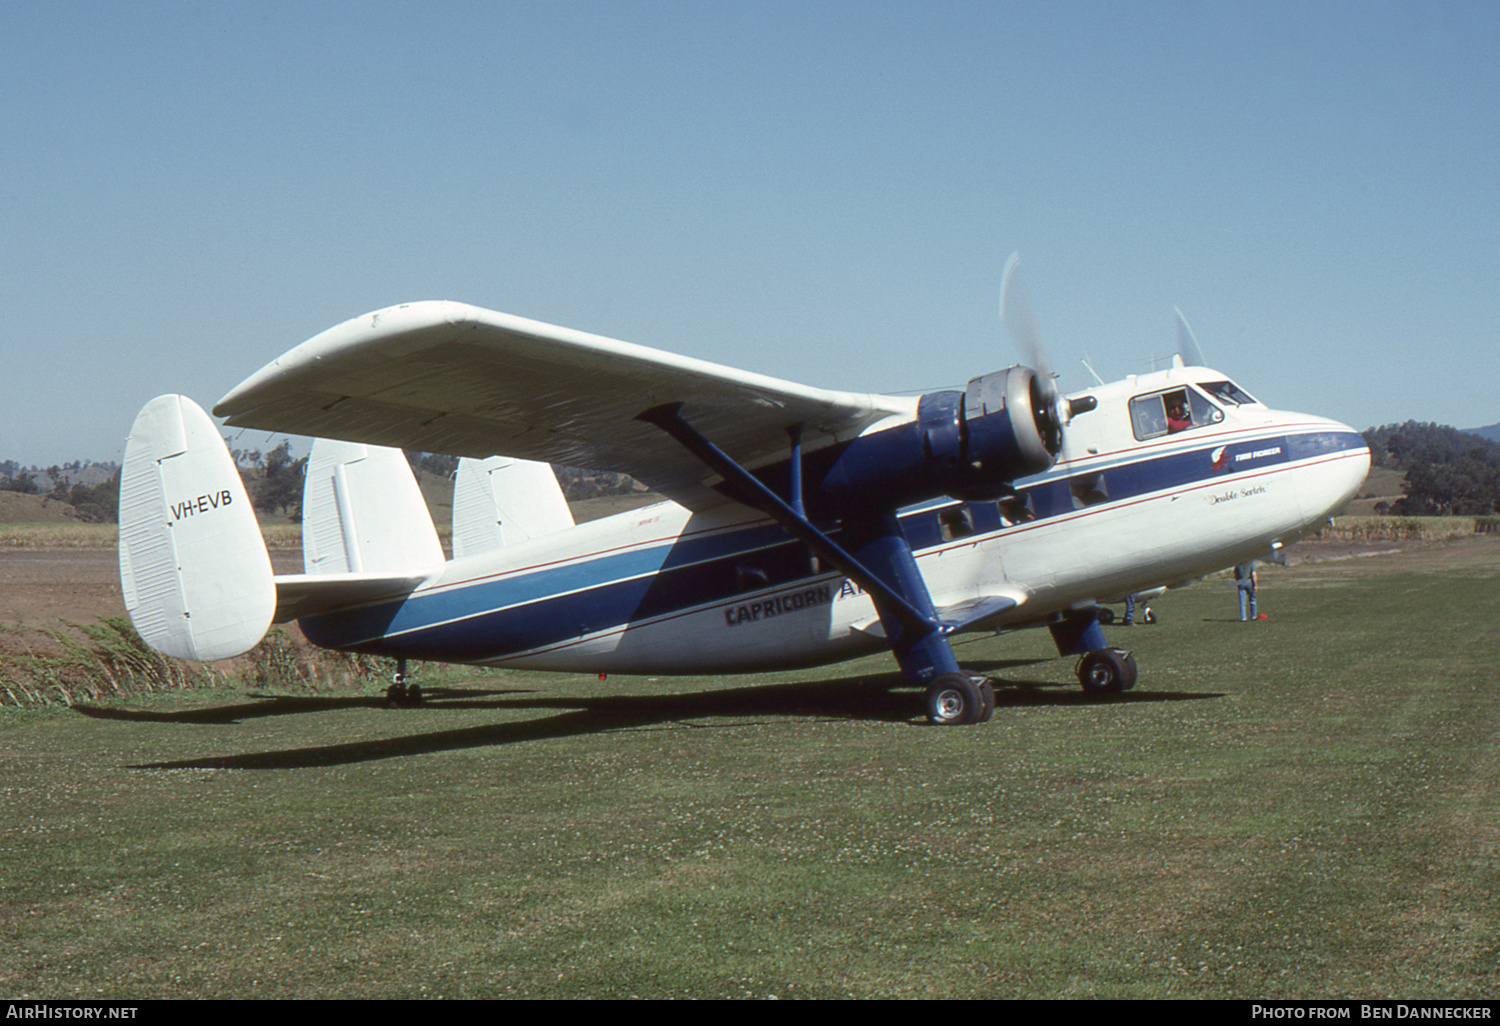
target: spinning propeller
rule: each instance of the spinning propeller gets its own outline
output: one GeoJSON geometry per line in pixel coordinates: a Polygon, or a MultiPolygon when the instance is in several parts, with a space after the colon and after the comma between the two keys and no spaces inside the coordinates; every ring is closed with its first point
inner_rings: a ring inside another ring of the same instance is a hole
{"type": "Polygon", "coordinates": [[[1180,308],[1174,307],[1177,319],[1178,353],[1184,365],[1189,366],[1206,366],[1204,358],[1193,332],[1180,308]]]}
{"type": "Polygon", "coordinates": [[[1012,253],[1003,270],[1000,298],[1000,315],[1002,323],[1023,351],[1027,364],[1037,372],[1055,395],[1056,389],[1051,367],[1029,299],[1019,277],[1019,253],[1012,253]]]}
{"type": "Polygon", "coordinates": [[[1038,426],[1054,452],[1060,443],[1062,427],[1075,415],[1095,407],[1091,398],[1064,406],[1050,360],[1019,272],[1020,254],[1012,253],[1006,263],[1002,278],[1000,297],[1000,315],[1002,323],[1024,354],[1026,362],[1035,372],[1032,387],[1038,426]]]}

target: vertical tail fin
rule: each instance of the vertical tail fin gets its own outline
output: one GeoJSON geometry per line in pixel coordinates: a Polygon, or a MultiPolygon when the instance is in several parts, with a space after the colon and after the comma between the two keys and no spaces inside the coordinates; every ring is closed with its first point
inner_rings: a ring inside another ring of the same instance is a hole
{"type": "Polygon", "coordinates": [[[309,576],[342,573],[406,573],[443,564],[444,554],[429,512],[407,460],[400,449],[317,438],[310,453],[304,487],[303,518],[304,569],[309,576]]]}
{"type": "Polygon", "coordinates": [[[574,521],[552,468],[548,464],[497,456],[481,460],[461,458],[455,480],[453,514],[453,546],[455,558],[496,549],[574,526],[574,521]]]}
{"type": "Polygon", "coordinates": [[[164,395],[150,401],[138,414],[127,443],[119,496],[119,554],[122,592],[133,627],[151,647],[172,657],[212,661],[240,654],[258,643],[269,626],[277,603],[272,570],[255,515],[235,465],[214,423],[196,403],[180,395],[164,395]]]}

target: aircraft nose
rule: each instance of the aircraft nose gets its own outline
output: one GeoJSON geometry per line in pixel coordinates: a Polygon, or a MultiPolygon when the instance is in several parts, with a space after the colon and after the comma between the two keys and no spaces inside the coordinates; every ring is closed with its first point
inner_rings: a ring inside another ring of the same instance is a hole
{"type": "Polygon", "coordinates": [[[1323,450],[1315,464],[1313,474],[1304,476],[1301,499],[1305,510],[1316,515],[1320,519],[1339,512],[1358,492],[1366,480],[1370,465],[1370,451],[1362,436],[1347,425],[1330,420],[1318,434],[1317,447],[1323,450]]]}

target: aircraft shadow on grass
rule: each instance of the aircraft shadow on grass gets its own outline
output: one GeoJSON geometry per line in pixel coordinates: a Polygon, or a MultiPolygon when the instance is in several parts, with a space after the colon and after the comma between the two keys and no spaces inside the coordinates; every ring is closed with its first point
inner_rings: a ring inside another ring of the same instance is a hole
{"type": "MultiPolygon", "coordinates": [[[[671,695],[545,696],[529,689],[446,687],[425,689],[425,711],[492,709],[498,711],[532,710],[553,713],[538,718],[328,745],[131,765],[131,769],[221,768],[226,769],[274,769],[307,768],[401,758],[469,748],[517,744],[630,730],[673,729],[713,729],[715,720],[755,717],[888,722],[927,727],[922,693],[906,685],[899,673],[715,690],[671,695]]],[[[384,705],[383,697],[294,697],[269,695],[233,705],[166,713],[79,705],[74,709],[91,718],[195,725],[229,725],[260,717],[315,713],[384,705]]],[[[1216,698],[1220,694],[1137,690],[1103,700],[1050,681],[1012,679],[996,682],[996,713],[1012,707],[1146,704],[1216,698]]],[[[992,670],[1026,663],[993,663],[975,668],[992,670]]]]}

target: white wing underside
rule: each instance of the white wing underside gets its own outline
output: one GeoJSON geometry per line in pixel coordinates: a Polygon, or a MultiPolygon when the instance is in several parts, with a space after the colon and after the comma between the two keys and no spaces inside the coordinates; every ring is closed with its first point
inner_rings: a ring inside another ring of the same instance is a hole
{"type": "Polygon", "coordinates": [[[459,303],[433,301],[403,305],[368,314],[327,330],[278,358],[228,393],[213,409],[231,425],[481,458],[496,454],[551,463],[622,472],[695,509],[724,500],[702,488],[713,476],[660,429],[635,419],[641,412],[663,404],[682,403],[682,416],[742,465],[752,467],[787,455],[789,426],[801,424],[805,449],[846,440],[885,418],[914,416],[915,399],[818,389],[459,303]]]}

